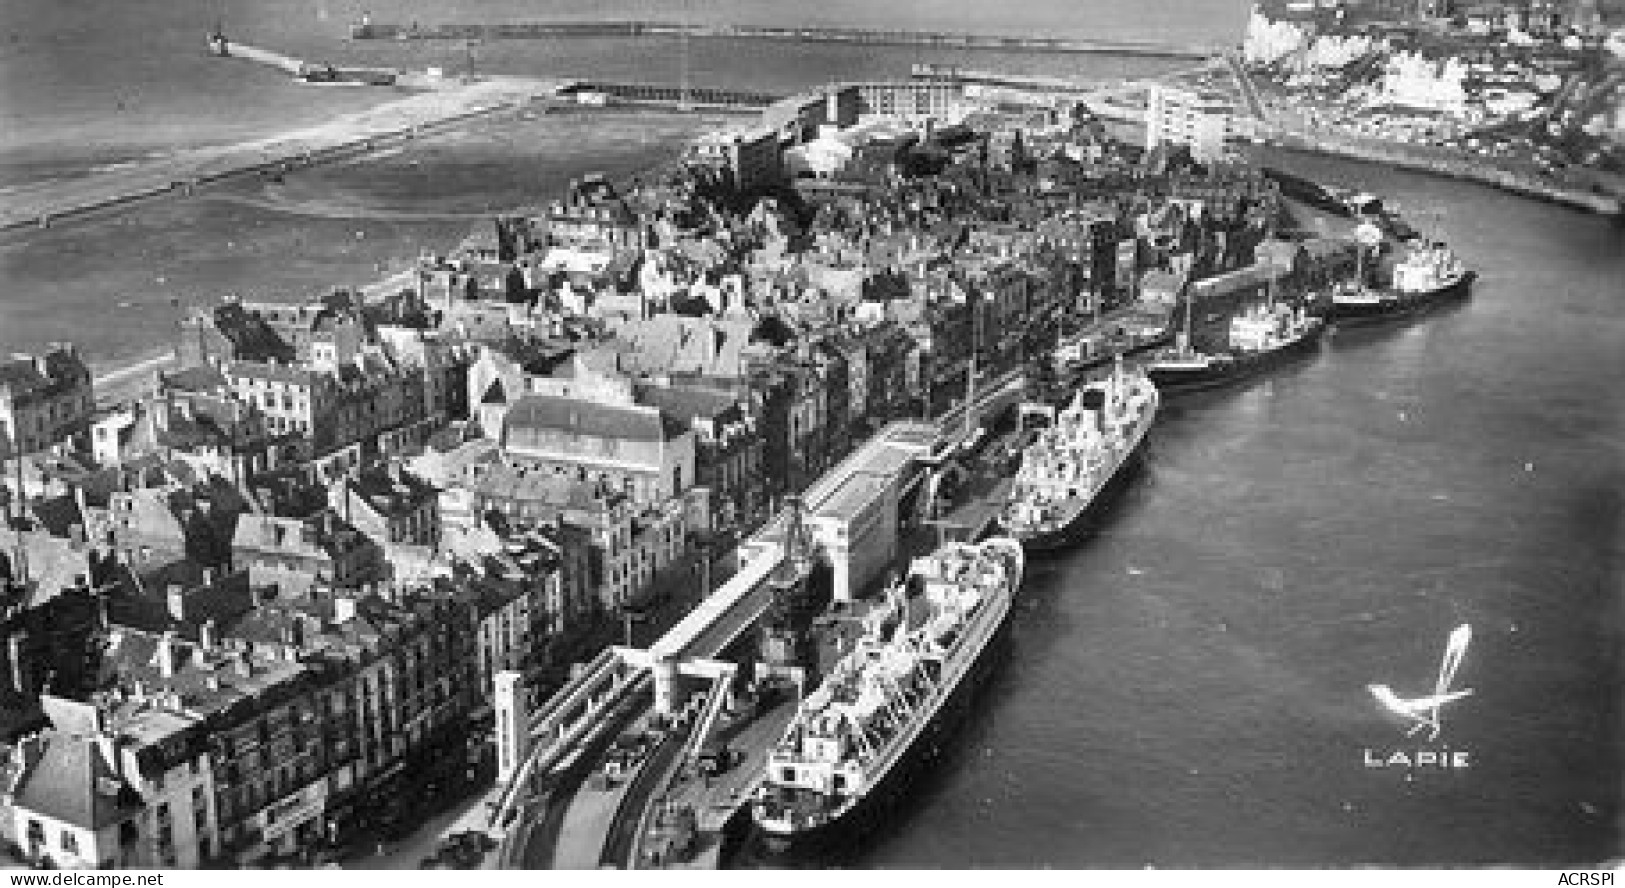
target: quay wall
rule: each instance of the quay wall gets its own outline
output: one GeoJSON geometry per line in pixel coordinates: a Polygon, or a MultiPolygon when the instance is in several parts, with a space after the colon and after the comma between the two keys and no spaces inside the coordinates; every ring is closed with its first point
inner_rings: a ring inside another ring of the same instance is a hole
{"type": "Polygon", "coordinates": [[[1625,203],[1619,197],[1565,188],[1506,170],[1468,160],[1428,156],[1397,146],[1384,147],[1297,133],[1277,133],[1267,143],[1274,147],[1303,152],[1336,156],[1489,185],[1514,193],[1618,218],[1625,217],[1625,203]]]}
{"type": "Polygon", "coordinates": [[[960,33],[842,28],[690,25],[651,21],[602,21],[588,22],[411,25],[362,23],[351,28],[352,39],[536,39],[540,38],[674,36],[884,45],[908,45],[960,49],[1111,54],[1181,58],[1205,58],[1213,54],[1217,47],[1188,44],[1168,44],[1048,37],[997,36],[960,33]]]}

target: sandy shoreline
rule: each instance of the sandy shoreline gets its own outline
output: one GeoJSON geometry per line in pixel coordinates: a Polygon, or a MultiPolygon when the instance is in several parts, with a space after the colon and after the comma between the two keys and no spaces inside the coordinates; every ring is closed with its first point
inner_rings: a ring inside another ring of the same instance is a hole
{"type": "Polygon", "coordinates": [[[83,176],[14,187],[0,192],[0,230],[36,224],[42,219],[169,193],[188,194],[193,183],[204,183],[284,161],[305,162],[321,155],[350,150],[371,150],[370,140],[416,133],[423,128],[516,107],[553,94],[558,82],[502,77],[471,83],[454,83],[316,126],[221,147],[193,149],[143,161],[124,163],[83,176]]]}
{"type": "Polygon", "coordinates": [[[146,391],[154,373],[173,368],[179,357],[172,348],[166,348],[158,353],[121,362],[112,362],[92,368],[93,392],[99,405],[110,405],[146,391]]]}

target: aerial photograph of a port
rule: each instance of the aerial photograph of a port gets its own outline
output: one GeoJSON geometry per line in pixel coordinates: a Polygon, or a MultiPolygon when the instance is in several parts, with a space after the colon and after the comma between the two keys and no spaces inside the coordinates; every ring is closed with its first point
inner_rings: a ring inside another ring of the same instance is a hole
{"type": "Polygon", "coordinates": [[[1615,885],[1625,846],[1625,0],[444,0],[5,0],[0,16],[0,810],[0,860],[15,884],[149,886],[223,869],[338,881],[359,869],[423,883],[464,869],[516,885],[533,870],[681,870],[650,878],[799,879],[824,871],[1082,870],[1166,884],[1221,869],[1267,880],[1340,870],[1430,883],[1445,870],[1568,885],[1615,885]]]}

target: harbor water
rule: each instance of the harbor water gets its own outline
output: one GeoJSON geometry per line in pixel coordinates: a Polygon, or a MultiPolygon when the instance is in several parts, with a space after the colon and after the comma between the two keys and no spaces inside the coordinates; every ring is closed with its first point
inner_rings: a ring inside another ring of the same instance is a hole
{"type": "Polygon", "coordinates": [[[1603,219],[1471,185],[1348,163],[1284,156],[1278,162],[1438,212],[1453,244],[1481,276],[1470,300],[1393,326],[1334,332],[1313,358],[1229,390],[1169,401],[1155,431],[1146,469],[1103,534],[1065,557],[1032,566],[1007,663],[986,691],[980,717],[899,814],[891,830],[855,854],[848,865],[886,867],[1178,867],[1523,864],[1558,866],[1621,854],[1621,603],[1625,588],[1625,347],[1625,232],[1603,219]],[[1475,634],[1455,685],[1475,693],[1444,708],[1439,738],[1409,737],[1373,703],[1367,684],[1390,684],[1405,697],[1431,694],[1447,635],[1464,622],[1475,634]],[[1372,767],[1398,751],[1428,748],[1467,753],[1465,769],[1372,767]]]}
{"type": "MultiPolygon", "coordinates": [[[[1155,430],[1145,466],[1098,536],[1068,554],[1031,563],[1007,653],[960,735],[911,790],[885,829],[823,865],[866,867],[1133,867],[1572,864],[1620,853],[1622,600],[1625,578],[1625,230],[1603,219],[1468,184],[1355,163],[1284,154],[1279,164],[1389,196],[1407,212],[1428,212],[1480,279],[1468,301],[1390,326],[1334,332],[1310,358],[1230,389],[1169,401],[1155,430]],[[1442,709],[1439,738],[1409,737],[1375,705],[1366,685],[1388,684],[1404,697],[1431,694],[1446,635],[1464,622],[1475,634],[1455,683],[1474,692],[1442,709]],[[1466,768],[1381,767],[1396,750],[1467,752],[1466,768]]],[[[528,142],[471,136],[485,153],[475,170],[442,143],[411,161],[336,168],[260,189],[0,240],[0,343],[7,351],[65,337],[96,343],[95,358],[162,344],[176,297],[196,302],[228,292],[303,298],[332,283],[365,283],[387,262],[450,246],[481,211],[537,201],[571,173],[607,166],[618,175],[676,145],[686,127],[662,121],[655,136],[617,137],[610,163],[582,147],[552,163],[528,142]],[[444,196],[447,167],[468,187],[453,204],[411,198],[412,188],[444,196]]],[[[17,43],[0,52],[10,141],[0,151],[11,180],[41,173],[60,145],[96,145],[94,163],[145,151],[169,136],[102,115],[97,91],[69,89],[60,118],[18,76],[107,78],[103,69],[45,65],[17,43]]],[[[128,75],[131,97],[182,138],[239,139],[250,125],[212,96],[279,95],[258,125],[279,127],[371,99],[365,90],[312,90],[206,58],[208,79],[193,65],[128,75]]],[[[240,35],[308,58],[334,46],[355,4],[188,0],[159,15],[174,45],[198,43],[214,17],[270,33],[240,35]]],[[[855,48],[771,48],[752,55],[714,53],[695,72],[697,83],[782,90],[851,75],[855,48]]],[[[1245,3],[1153,3],[1185,32],[1137,21],[1138,3],[1101,0],[1074,33],[1126,39],[1220,39],[1240,33],[1245,3]]],[[[948,17],[921,26],[978,30],[969,4],[921,0],[896,15],[948,17]]],[[[869,71],[897,74],[922,57],[914,49],[861,48],[869,71]]],[[[494,70],[543,49],[539,41],[479,49],[494,70]]],[[[795,3],[738,3],[756,23],[781,24],[795,3]]],[[[675,18],[666,3],[612,3],[626,17],[675,18]]],[[[1066,60],[1108,78],[1147,62],[1066,60]]],[[[1055,32],[1070,3],[1036,3],[1035,21],[1055,32]]],[[[99,2],[53,5],[129,18],[137,5],[99,2]]],[[[408,18],[410,2],[372,3],[378,20],[408,18]]],[[[89,19],[60,30],[59,43],[98,36],[89,19]]],[[[445,3],[423,21],[456,20],[459,4],[445,3]]],[[[850,24],[913,28],[912,21],[875,20],[850,24]]]]}

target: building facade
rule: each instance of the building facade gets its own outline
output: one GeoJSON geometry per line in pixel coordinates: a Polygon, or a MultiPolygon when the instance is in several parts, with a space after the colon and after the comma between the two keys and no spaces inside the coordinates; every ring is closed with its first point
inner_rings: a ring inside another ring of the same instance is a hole
{"type": "Polygon", "coordinates": [[[71,345],[55,344],[42,355],[19,355],[0,363],[0,455],[26,454],[40,451],[87,430],[94,409],[91,372],[71,345]]]}

